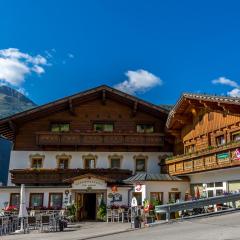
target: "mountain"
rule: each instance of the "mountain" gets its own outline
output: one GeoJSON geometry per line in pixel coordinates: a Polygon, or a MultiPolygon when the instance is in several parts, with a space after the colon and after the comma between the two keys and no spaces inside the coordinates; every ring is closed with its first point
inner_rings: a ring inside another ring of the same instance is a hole
{"type": "Polygon", "coordinates": [[[21,93],[14,89],[7,86],[0,86],[0,119],[14,114],[20,112],[36,107],[37,105],[28,98],[21,93]]]}

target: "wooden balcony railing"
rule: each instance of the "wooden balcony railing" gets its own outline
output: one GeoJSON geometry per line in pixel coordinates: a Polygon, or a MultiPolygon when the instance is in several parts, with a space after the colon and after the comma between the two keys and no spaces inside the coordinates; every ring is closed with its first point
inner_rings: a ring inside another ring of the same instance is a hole
{"type": "Polygon", "coordinates": [[[232,143],[224,146],[218,147],[211,149],[204,150],[200,152],[197,152],[185,155],[176,156],[166,160],[166,164],[169,174],[174,175],[182,175],[191,173],[198,172],[213,170],[237,166],[240,166],[240,156],[238,156],[238,152],[240,149],[240,142],[235,142],[237,143],[232,143]]]}
{"type": "Polygon", "coordinates": [[[12,183],[17,185],[21,184],[32,185],[64,185],[68,184],[64,180],[83,175],[87,174],[91,174],[101,176],[108,177],[112,179],[117,182],[120,182],[128,177],[132,176],[132,171],[125,169],[104,169],[99,169],[18,169],[10,170],[12,183]]]}
{"type": "Polygon", "coordinates": [[[164,143],[164,134],[158,133],[145,134],[135,133],[114,133],[116,132],[108,133],[102,133],[96,132],[92,133],[80,133],[70,132],[66,133],[44,132],[38,132],[36,135],[36,141],[37,145],[44,146],[55,146],[59,145],[66,146],[79,146],[84,145],[84,146],[88,145],[105,146],[103,145],[110,146],[122,145],[129,146],[162,146],[164,143]]]}

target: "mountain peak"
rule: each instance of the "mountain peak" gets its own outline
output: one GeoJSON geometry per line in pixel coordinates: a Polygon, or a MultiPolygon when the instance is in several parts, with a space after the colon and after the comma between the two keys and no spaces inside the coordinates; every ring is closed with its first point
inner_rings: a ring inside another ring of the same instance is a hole
{"type": "Polygon", "coordinates": [[[18,91],[10,87],[3,85],[1,86],[0,87],[0,119],[17,113],[23,111],[30,109],[37,106],[36,104],[27,97],[18,91]]]}

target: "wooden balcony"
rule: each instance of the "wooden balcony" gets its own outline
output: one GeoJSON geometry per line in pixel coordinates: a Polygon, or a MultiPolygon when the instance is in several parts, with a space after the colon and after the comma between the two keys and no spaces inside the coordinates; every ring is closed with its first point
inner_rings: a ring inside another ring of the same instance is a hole
{"type": "Polygon", "coordinates": [[[15,169],[10,171],[12,183],[18,185],[22,184],[31,185],[64,185],[68,184],[64,180],[79,176],[86,174],[95,174],[99,176],[103,176],[108,177],[116,181],[116,182],[120,182],[128,177],[132,176],[132,171],[125,169],[15,169]]]}
{"type": "Polygon", "coordinates": [[[114,133],[116,132],[108,133],[93,132],[89,133],[80,133],[70,132],[66,133],[44,132],[38,132],[36,135],[36,144],[40,146],[86,146],[90,145],[97,146],[162,146],[164,143],[164,134],[158,133],[145,134],[135,133],[114,133]]]}
{"type": "Polygon", "coordinates": [[[240,151],[240,142],[235,142],[237,143],[233,143],[211,149],[202,150],[201,152],[196,152],[189,154],[182,155],[173,157],[166,160],[166,164],[169,174],[174,175],[183,175],[193,173],[220,169],[224,168],[228,168],[236,166],[240,166],[240,158],[238,159],[236,155],[236,150],[239,149],[240,151]]]}

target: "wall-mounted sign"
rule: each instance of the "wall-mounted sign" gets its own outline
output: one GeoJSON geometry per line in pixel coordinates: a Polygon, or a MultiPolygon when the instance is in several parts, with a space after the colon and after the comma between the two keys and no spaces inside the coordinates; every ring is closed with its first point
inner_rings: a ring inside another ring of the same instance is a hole
{"type": "Polygon", "coordinates": [[[136,197],[133,197],[131,203],[131,207],[137,207],[138,206],[136,197]]]}
{"type": "Polygon", "coordinates": [[[118,193],[109,193],[108,196],[109,199],[110,197],[111,201],[110,200],[111,203],[118,202],[122,202],[122,194],[118,193]]]}
{"type": "Polygon", "coordinates": [[[177,189],[179,188],[171,188],[171,191],[175,191],[174,192],[179,190],[177,189]]]}
{"type": "Polygon", "coordinates": [[[221,153],[217,154],[217,159],[220,160],[228,160],[229,158],[229,153],[227,152],[225,153],[221,153]]]}
{"type": "Polygon", "coordinates": [[[137,184],[135,187],[135,191],[138,192],[140,192],[142,189],[142,185],[141,184],[137,184]]]}
{"type": "Polygon", "coordinates": [[[88,179],[90,178],[82,178],[84,179],[75,180],[72,185],[72,188],[75,189],[91,190],[94,189],[106,189],[107,187],[107,185],[105,181],[100,179],[92,178],[88,179]]]}
{"type": "Polygon", "coordinates": [[[234,160],[240,160],[240,149],[236,149],[234,153],[234,160]]]}

